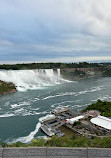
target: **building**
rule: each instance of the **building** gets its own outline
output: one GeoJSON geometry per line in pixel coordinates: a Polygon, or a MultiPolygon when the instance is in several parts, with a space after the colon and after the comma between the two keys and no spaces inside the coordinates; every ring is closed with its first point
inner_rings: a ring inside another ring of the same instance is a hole
{"type": "Polygon", "coordinates": [[[67,123],[71,124],[75,124],[73,123],[79,121],[79,120],[84,118],[84,116],[82,115],[69,119],[65,119],[67,120],[67,123]]]}
{"type": "Polygon", "coordinates": [[[106,117],[104,117],[99,115],[98,117],[94,118],[93,117],[90,121],[94,124],[101,127],[106,129],[111,130],[111,119],[110,119],[106,117]]]}

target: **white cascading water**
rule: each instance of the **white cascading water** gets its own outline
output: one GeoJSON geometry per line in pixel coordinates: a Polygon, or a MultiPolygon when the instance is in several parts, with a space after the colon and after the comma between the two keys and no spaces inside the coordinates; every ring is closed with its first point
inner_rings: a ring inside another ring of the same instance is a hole
{"type": "Polygon", "coordinates": [[[41,123],[37,123],[35,130],[31,132],[28,136],[22,137],[19,138],[12,141],[11,143],[22,142],[22,143],[26,143],[31,142],[34,138],[34,137],[38,131],[41,126],[41,123]]]}
{"type": "Polygon", "coordinates": [[[43,87],[50,86],[64,82],[65,80],[61,78],[60,73],[60,69],[55,70],[51,69],[37,69],[35,70],[1,70],[0,73],[0,80],[7,82],[11,82],[14,83],[17,88],[18,91],[24,91],[28,89],[38,89],[43,87]]]}

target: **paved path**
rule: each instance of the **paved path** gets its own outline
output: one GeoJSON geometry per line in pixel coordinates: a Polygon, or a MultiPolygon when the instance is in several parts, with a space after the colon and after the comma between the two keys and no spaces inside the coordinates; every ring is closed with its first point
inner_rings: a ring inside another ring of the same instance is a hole
{"type": "Polygon", "coordinates": [[[111,149],[105,149],[89,148],[60,148],[58,147],[54,148],[54,147],[49,148],[45,147],[25,147],[23,148],[0,148],[0,158],[111,158],[111,149]]]}

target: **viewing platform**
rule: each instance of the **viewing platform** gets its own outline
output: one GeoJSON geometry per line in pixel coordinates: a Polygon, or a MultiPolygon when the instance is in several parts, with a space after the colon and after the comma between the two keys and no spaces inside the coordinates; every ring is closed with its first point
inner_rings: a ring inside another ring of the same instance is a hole
{"type": "Polygon", "coordinates": [[[88,137],[94,136],[95,137],[106,137],[110,135],[111,134],[110,126],[111,121],[109,121],[109,119],[104,117],[104,120],[105,121],[101,121],[101,117],[103,120],[103,118],[101,115],[100,117],[100,112],[96,110],[90,110],[79,115],[76,114],[73,110],[68,108],[69,107],[61,107],[63,108],[58,108],[53,110],[50,115],[48,115],[40,119],[41,124],[41,128],[44,133],[45,131],[45,134],[51,137],[51,136],[56,135],[59,137],[60,137],[64,136],[67,132],[66,130],[71,130],[77,133],[77,135],[82,135],[88,137]],[[64,132],[64,130],[62,131],[63,128],[60,127],[64,126],[67,127],[66,129],[64,132]],[[95,121],[98,120],[98,122],[95,121]],[[107,126],[108,128],[106,128],[107,126]]]}
{"type": "Polygon", "coordinates": [[[0,158],[111,158],[111,149],[109,148],[78,148],[56,147],[20,147],[16,148],[0,148],[0,158]]]}

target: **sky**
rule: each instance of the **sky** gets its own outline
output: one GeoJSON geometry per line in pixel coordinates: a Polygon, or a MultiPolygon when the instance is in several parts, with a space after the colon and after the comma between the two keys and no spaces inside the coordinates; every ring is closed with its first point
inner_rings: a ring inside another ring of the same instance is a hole
{"type": "Polygon", "coordinates": [[[91,62],[102,62],[111,61],[111,0],[0,0],[0,64],[12,63],[35,62],[84,62],[82,61],[91,62]]]}

